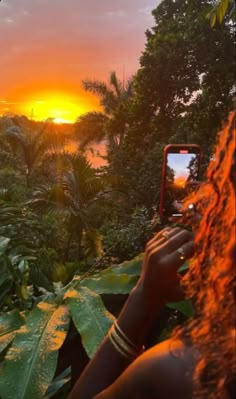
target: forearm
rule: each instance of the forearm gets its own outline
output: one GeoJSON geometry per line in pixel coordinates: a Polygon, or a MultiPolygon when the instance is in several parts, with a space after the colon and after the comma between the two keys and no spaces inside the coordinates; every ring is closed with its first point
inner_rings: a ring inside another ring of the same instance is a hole
{"type": "MultiPolygon", "coordinates": [[[[113,383],[126,368],[130,364],[132,360],[126,358],[119,353],[115,348],[108,337],[106,337],[95,355],[88,365],[80,378],[77,382],[68,399],[90,399],[97,394],[113,383]]],[[[155,304],[155,307],[147,301],[142,292],[142,284],[139,282],[137,286],[134,288],[126,302],[118,318],[118,324],[127,337],[136,345],[141,348],[144,342],[154,318],[163,305],[161,302],[155,304]]]]}

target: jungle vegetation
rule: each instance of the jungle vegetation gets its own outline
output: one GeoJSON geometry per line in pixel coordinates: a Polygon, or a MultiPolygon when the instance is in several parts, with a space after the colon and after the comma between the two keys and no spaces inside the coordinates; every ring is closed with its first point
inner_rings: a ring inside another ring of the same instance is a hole
{"type": "MultiPolygon", "coordinates": [[[[212,153],[216,137],[229,113],[234,108],[235,94],[234,69],[234,34],[235,28],[231,1],[185,0],[163,0],[153,11],[155,24],[146,34],[146,43],[137,73],[125,82],[120,81],[115,71],[111,72],[107,82],[99,82],[96,78],[82,82],[84,89],[99,97],[102,112],[91,112],[78,118],[73,126],[59,126],[51,121],[37,122],[18,115],[5,115],[0,118],[0,399],[33,399],[65,398],[70,386],[99,345],[129,292],[139,277],[145,243],[162,227],[158,213],[163,153],[164,146],[170,143],[195,143],[201,145],[203,152],[202,179],[212,153]],[[106,145],[106,166],[95,169],[86,157],[86,149],[95,143],[106,145]],[[65,144],[71,140],[79,145],[74,153],[65,152],[65,144]],[[73,357],[71,345],[78,348],[73,357]]],[[[178,303],[168,304],[151,343],[164,339],[175,325],[193,315],[192,303],[188,300],[178,303]]]]}

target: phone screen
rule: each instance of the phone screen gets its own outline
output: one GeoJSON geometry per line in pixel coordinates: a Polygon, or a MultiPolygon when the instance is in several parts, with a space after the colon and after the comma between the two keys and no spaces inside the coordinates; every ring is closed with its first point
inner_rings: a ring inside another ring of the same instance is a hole
{"type": "Polygon", "coordinates": [[[166,216],[178,217],[183,215],[181,211],[184,198],[188,195],[191,190],[191,182],[198,180],[199,169],[200,153],[189,152],[189,150],[180,149],[178,152],[174,153],[171,152],[167,153],[166,162],[165,186],[164,203],[164,208],[163,210],[166,216]]]}

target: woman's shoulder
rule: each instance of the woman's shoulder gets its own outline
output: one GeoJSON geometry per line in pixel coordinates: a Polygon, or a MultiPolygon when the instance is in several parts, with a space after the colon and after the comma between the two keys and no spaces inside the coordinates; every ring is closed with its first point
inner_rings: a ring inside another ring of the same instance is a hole
{"type": "Polygon", "coordinates": [[[164,398],[175,398],[188,399],[192,397],[192,384],[194,368],[196,363],[194,351],[192,347],[186,346],[181,340],[171,339],[157,345],[145,352],[139,360],[139,368],[142,368],[144,375],[144,379],[153,385],[153,389],[158,393],[157,397],[164,398]]]}
{"type": "Polygon", "coordinates": [[[194,358],[192,349],[184,345],[182,341],[171,339],[157,345],[146,351],[134,361],[116,381],[114,384],[95,398],[102,399],[125,399],[130,398],[149,399],[153,398],[158,399],[192,399],[192,376],[194,368],[194,358]]]}
{"type": "Polygon", "coordinates": [[[185,365],[189,367],[190,365],[194,365],[194,360],[197,355],[197,351],[193,350],[192,346],[185,344],[183,340],[174,338],[172,338],[157,344],[145,352],[144,353],[144,357],[146,356],[151,359],[157,364],[161,362],[167,362],[168,366],[171,362],[173,365],[178,364],[179,366],[180,362],[184,367],[185,365]]]}

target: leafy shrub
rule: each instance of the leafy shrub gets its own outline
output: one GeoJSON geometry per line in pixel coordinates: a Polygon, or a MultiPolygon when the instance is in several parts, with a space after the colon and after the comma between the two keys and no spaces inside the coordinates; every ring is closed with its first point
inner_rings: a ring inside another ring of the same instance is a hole
{"type": "Polygon", "coordinates": [[[103,243],[105,250],[109,250],[109,255],[115,258],[120,262],[126,259],[131,259],[139,253],[144,251],[145,246],[146,242],[152,237],[153,233],[153,229],[156,221],[153,217],[151,220],[147,210],[144,206],[136,208],[131,217],[129,223],[111,223],[104,227],[102,231],[104,235],[104,239],[103,243]]]}
{"type": "Polygon", "coordinates": [[[4,167],[0,169],[0,188],[7,188],[10,192],[11,196],[10,198],[12,202],[21,202],[25,200],[27,194],[27,190],[24,178],[18,173],[16,171],[13,167],[4,167]]]}
{"type": "Polygon", "coordinates": [[[7,310],[15,308],[26,309],[31,306],[32,286],[29,285],[29,267],[28,260],[32,258],[28,256],[23,256],[20,254],[15,252],[9,251],[9,246],[10,238],[0,237],[0,310],[7,310]]]}

